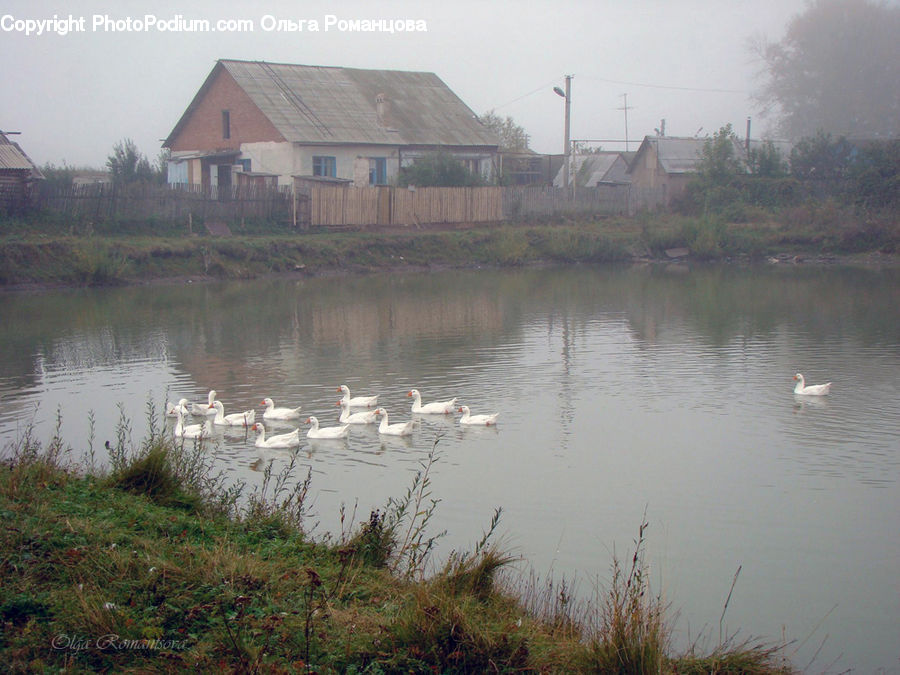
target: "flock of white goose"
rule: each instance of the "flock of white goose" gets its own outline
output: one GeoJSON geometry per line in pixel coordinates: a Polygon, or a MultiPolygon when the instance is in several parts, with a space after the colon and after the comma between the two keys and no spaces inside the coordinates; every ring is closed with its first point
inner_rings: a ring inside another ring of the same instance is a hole
{"type": "MultiPolygon", "coordinates": [[[[166,415],[176,419],[173,433],[177,439],[202,439],[211,435],[214,425],[246,427],[257,433],[255,445],[261,448],[290,448],[300,445],[300,429],[296,428],[288,433],[267,436],[263,421],[256,421],[256,409],[235,413],[225,414],[224,405],[217,398],[217,390],[210,390],[206,404],[191,403],[185,398],[166,406],[166,415]],[[202,423],[185,424],[187,416],[205,418],[202,423]]],[[[305,435],[311,439],[342,439],[349,435],[350,425],[378,423],[378,433],[393,436],[407,436],[413,433],[414,420],[391,424],[386,408],[377,407],[378,395],[352,397],[348,387],[342,384],[337,390],[342,393],[339,425],[321,427],[316,416],[308,416],[305,422],[311,426],[305,435]],[[354,408],[366,410],[350,412],[354,408]]],[[[425,415],[463,413],[458,421],[461,425],[495,426],[499,413],[473,415],[467,405],[457,405],[458,398],[424,404],[418,389],[411,389],[406,396],[412,398],[411,413],[425,415]]],[[[264,398],[259,405],[266,406],[261,419],[273,423],[298,422],[301,418],[301,407],[276,407],[272,398],[264,398]]]]}

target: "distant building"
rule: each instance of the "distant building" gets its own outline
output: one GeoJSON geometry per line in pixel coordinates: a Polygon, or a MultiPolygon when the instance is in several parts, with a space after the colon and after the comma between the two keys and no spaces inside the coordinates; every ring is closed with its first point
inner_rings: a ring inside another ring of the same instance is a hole
{"type": "MultiPolygon", "coordinates": [[[[702,158],[703,149],[710,139],[661,136],[646,136],[629,164],[628,173],[636,200],[646,206],[669,205],[671,201],[682,194],[695,173],[702,158]]],[[[734,156],[746,166],[748,145],[746,141],[733,138],[734,156]]],[[[790,154],[790,144],[775,140],[774,145],[786,160],[790,154]]],[[[769,141],[750,140],[749,146],[751,150],[760,148],[769,141]]]]}
{"type": "MultiPolygon", "coordinates": [[[[605,151],[596,153],[571,155],[570,159],[569,178],[576,187],[596,187],[600,185],[627,185],[632,181],[628,173],[628,162],[626,158],[626,153],[614,151],[605,151]]],[[[556,187],[564,187],[564,179],[562,166],[555,176],[552,184],[556,187]]]]}
{"type": "Polygon", "coordinates": [[[43,175],[18,144],[10,140],[6,134],[0,131],[0,214],[13,214],[27,211],[33,204],[37,182],[44,179],[43,175]]]}
{"type": "Polygon", "coordinates": [[[253,61],[219,60],[162,146],[171,150],[168,171],[168,182],[208,186],[226,186],[247,181],[266,184],[274,177],[279,185],[290,185],[295,175],[349,180],[358,185],[386,185],[393,181],[401,167],[407,166],[426,153],[439,150],[452,154],[470,170],[490,179],[497,170],[499,138],[480,123],[476,115],[433,73],[268,63],[253,61]]]}
{"type": "Polygon", "coordinates": [[[112,177],[110,171],[77,170],[72,179],[72,183],[77,186],[86,185],[108,184],[112,182],[112,177]]]}
{"type": "Polygon", "coordinates": [[[540,154],[529,150],[525,152],[500,152],[500,159],[501,171],[505,185],[527,186],[532,185],[550,185],[563,163],[564,155],[550,155],[540,154]]]}

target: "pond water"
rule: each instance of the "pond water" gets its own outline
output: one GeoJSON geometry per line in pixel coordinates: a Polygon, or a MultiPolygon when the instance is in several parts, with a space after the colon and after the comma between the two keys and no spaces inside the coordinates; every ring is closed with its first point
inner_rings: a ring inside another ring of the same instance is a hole
{"type": "MultiPolygon", "coordinates": [[[[716,643],[720,632],[794,642],[785,650],[797,667],[817,672],[898,670],[900,459],[900,269],[779,266],[763,267],[591,267],[422,273],[0,295],[0,432],[6,446],[33,423],[38,439],[50,438],[59,412],[63,437],[80,453],[91,444],[99,457],[122,415],[129,419],[135,444],[146,434],[148,404],[183,397],[200,402],[213,387],[229,413],[255,408],[266,395],[331,424],[337,419],[338,384],[346,383],[354,394],[378,394],[393,422],[411,418],[408,389],[420,388],[425,402],[456,396],[474,412],[500,412],[496,429],[462,429],[453,417],[421,417],[410,440],[382,439],[373,428],[353,428],[346,443],[301,441],[302,475],[311,466],[313,533],[340,532],[340,505],[360,518],[405,492],[437,439],[437,459],[430,473],[433,498],[441,499],[430,527],[449,530],[437,553],[475,545],[497,507],[503,508],[499,531],[503,545],[521,557],[522,576],[568,581],[585,597],[609,580],[612,556],[629,557],[643,517],[653,586],[677,612],[675,646],[716,643]],[[834,381],[832,393],[822,399],[794,397],[792,377],[799,370],[810,383],[834,381]],[[739,566],[740,573],[721,623],[727,597],[739,566]]],[[[285,466],[287,453],[256,451],[251,437],[236,429],[216,437],[221,466],[234,478],[258,486],[265,465],[285,466]]]]}

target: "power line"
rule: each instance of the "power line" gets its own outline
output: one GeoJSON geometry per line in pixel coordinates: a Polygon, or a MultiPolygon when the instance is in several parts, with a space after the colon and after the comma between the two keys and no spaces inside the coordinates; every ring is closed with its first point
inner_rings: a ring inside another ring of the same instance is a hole
{"type": "Polygon", "coordinates": [[[633,86],[649,88],[685,91],[703,92],[712,93],[747,94],[745,90],[739,90],[715,88],[684,87],[680,86],[640,83],[636,82],[615,80],[597,77],[583,76],[586,79],[598,81],[612,84],[633,86]]]}
{"type": "Polygon", "coordinates": [[[527,93],[517,97],[507,102],[497,106],[492,109],[496,110],[505,107],[519,101],[545,89],[545,88],[558,81],[559,78],[555,78],[543,84],[531,91],[527,93]]]}

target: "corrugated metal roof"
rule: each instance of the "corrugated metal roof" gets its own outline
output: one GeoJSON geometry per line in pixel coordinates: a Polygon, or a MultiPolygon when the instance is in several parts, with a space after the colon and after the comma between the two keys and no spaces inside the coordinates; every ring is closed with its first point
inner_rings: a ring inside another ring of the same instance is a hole
{"type": "MultiPolygon", "coordinates": [[[[593,187],[599,183],[613,179],[620,179],[624,182],[628,182],[623,173],[627,165],[622,159],[622,176],[610,177],[610,173],[616,163],[621,157],[621,153],[615,152],[602,152],[604,153],[572,156],[570,170],[572,177],[579,176],[578,185],[593,187]]],[[[554,187],[562,187],[564,182],[562,167],[554,179],[554,187]]]]}
{"type": "Polygon", "coordinates": [[[460,145],[497,146],[499,141],[495,134],[481,124],[473,112],[434,73],[362,69],[222,60],[221,64],[286,139],[290,142],[413,145],[460,145]],[[380,112],[377,97],[385,101],[380,112]]]}
{"type": "Polygon", "coordinates": [[[0,169],[9,169],[30,170],[34,167],[29,160],[21,153],[15,145],[5,145],[0,145],[0,169]]]}
{"type": "Polygon", "coordinates": [[[17,143],[10,141],[4,132],[0,132],[0,169],[13,170],[30,170],[31,178],[38,179],[44,179],[43,175],[37,167],[30,159],[17,143]]]}

